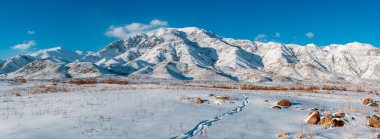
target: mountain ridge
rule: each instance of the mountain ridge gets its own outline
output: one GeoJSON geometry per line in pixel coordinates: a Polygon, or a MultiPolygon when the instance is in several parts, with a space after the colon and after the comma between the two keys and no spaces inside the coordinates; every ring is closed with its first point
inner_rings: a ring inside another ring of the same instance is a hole
{"type": "MultiPolygon", "coordinates": [[[[96,53],[92,52],[81,52],[69,50],[59,47],[42,50],[27,56],[32,57],[33,61],[44,59],[56,58],[62,61],[57,64],[66,65],[74,63],[81,65],[87,65],[89,71],[97,72],[84,77],[94,77],[106,75],[116,75],[129,76],[137,78],[141,77],[170,79],[181,80],[207,80],[230,81],[265,82],[270,81],[304,81],[335,82],[351,80],[380,80],[380,49],[368,44],[356,42],[344,44],[333,44],[321,47],[311,44],[304,46],[296,44],[285,44],[274,42],[265,43],[261,42],[246,40],[237,40],[230,38],[225,38],[211,32],[195,27],[187,27],[185,28],[162,28],[145,33],[139,34],[120,40],[114,41],[96,53]]],[[[21,62],[20,66],[14,66],[12,70],[4,71],[4,61],[0,63],[0,74],[5,74],[18,75],[17,77],[25,77],[36,79],[40,78],[38,75],[30,77],[20,69],[32,61],[21,62]]],[[[68,73],[60,78],[80,78],[79,74],[73,73],[78,70],[73,70],[69,73],[70,68],[63,70],[68,73]]],[[[7,78],[17,78],[14,76],[4,76],[7,78]]]]}

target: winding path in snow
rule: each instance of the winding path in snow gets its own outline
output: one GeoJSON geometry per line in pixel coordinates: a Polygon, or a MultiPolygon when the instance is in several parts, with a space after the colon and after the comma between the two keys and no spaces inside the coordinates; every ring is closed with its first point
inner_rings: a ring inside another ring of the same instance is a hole
{"type": "Polygon", "coordinates": [[[240,112],[247,106],[249,102],[249,98],[248,96],[244,96],[244,98],[242,104],[234,109],[230,111],[220,115],[211,119],[202,121],[197,124],[194,128],[187,132],[182,135],[180,135],[175,137],[169,138],[172,139],[186,139],[194,136],[200,133],[202,133],[205,128],[208,127],[212,126],[212,125],[220,120],[222,120],[223,117],[233,115],[240,112]]]}

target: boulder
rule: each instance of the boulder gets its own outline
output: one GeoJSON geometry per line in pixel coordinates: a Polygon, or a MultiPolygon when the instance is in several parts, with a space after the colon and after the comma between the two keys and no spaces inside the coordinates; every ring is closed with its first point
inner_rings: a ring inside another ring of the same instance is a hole
{"type": "Polygon", "coordinates": [[[368,106],[374,107],[378,107],[380,105],[378,103],[374,102],[371,103],[370,102],[368,106]]]}
{"type": "Polygon", "coordinates": [[[380,128],[380,117],[376,115],[371,115],[373,116],[367,116],[368,121],[367,124],[368,126],[376,128],[380,128]]]}
{"type": "Polygon", "coordinates": [[[320,120],[320,115],[318,111],[315,111],[310,113],[305,121],[306,124],[317,124],[320,120]]]}
{"type": "Polygon", "coordinates": [[[195,97],[194,102],[198,104],[203,104],[204,102],[205,101],[200,98],[196,98],[195,97]]]}
{"type": "Polygon", "coordinates": [[[228,96],[216,96],[214,99],[214,103],[218,105],[219,105],[226,102],[230,100],[230,97],[228,96]]]}
{"type": "Polygon", "coordinates": [[[325,125],[329,125],[332,119],[333,119],[333,115],[332,114],[328,114],[328,115],[322,117],[318,123],[319,124],[325,125]]]}
{"type": "Polygon", "coordinates": [[[291,102],[290,101],[286,99],[281,99],[283,100],[280,100],[277,104],[284,107],[291,107],[291,102]]]}
{"type": "Polygon", "coordinates": [[[345,124],[346,123],[342,120],[338,119],[334,119],[331,121],[331,125],[334,127],[343,127],[345,124]]]}
{"type": "Polygon", "coordinates": [[[339,112],[341,113],[336,113],[335,112],[334,117],[339,118],[344,118],[345,117],[345,113],[339,112]]]}
{"type": "Polygon", "coordinates": [[[182,101],[190,101],[192,99],[190,97],[186,96],[181,96],[180,99],[182,101]]]}
{"type": "Polygon", "coordinates": [[[281,106],[276,105],[271,108],[275,109],[282,109],[281,106]]]}
{"type": "Polygon", "coordinates": [[[215,99],[224,100],[230,100],[230,96],[216,96],[215,99]]]}
{"type": "Polygon", "coordinates": [[[365,98],[367,99],[362,99],[362,104],[364,105],[368,105],[368,104],[373,102],[375,101],[371,98],[365,98]]]}
{"type": "Polygon", "coordinates": [[[309,110],[313,112],[314,111],[318,111],[320,109],[316,108],[311,108],[313,109],[309,110]]]}

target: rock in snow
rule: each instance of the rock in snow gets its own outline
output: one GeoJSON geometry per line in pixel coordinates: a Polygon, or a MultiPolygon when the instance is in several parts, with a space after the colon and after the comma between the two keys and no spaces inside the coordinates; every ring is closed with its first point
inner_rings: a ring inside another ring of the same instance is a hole
{"type": "Polygon", "coordinates": [[[181,80],[207,80],[230,81],[265,82],[270,81],[306,81],[335,82],[353,80],[380,80],[380,49],[369,44],[365,44],[356,42],[342,45],[340,44],[335,44],[319,47],[315,45],[308,45],[304,46],[293,44],[284,44],[273,42],[264,43],[246,40],[237,40],[229,38],[224,38],[208,31],[194,27],[189,27],[185,28],[161,28],[153,31],[132,36],[121,40],[115,41],[96,53],[90,52],[72,51],[59,47],[42,50],[26,56],[17,56],[0,62],[0,71],[1,77],[11,78],[20,77],[32,78],[36,79],[43,78],[64,78],[98,76],[109,74],[138,77],[163,78],[181,80]],[[29,75],[29,69],[40,70],[44,70],[40,67],[41,59],[59,59],[60,62],[55,62],[55,68],[49,68],[42,71],[34,71],[34,75],[29,75]],[[94,69],[94,73],[86,73],[86,75],[78,76],[86,69],[78,70],[69,70],[73,61],[82,62],[90,62],[85,64],[86,68],[94,69]],[[34,64],[28,64],[35,60],[34,64]],[[55,74],[60,76],[46,74],[55,74]]]}

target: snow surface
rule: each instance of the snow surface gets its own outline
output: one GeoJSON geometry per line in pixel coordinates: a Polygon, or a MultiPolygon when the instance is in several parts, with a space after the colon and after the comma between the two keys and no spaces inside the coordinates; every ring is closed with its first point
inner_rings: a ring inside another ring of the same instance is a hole
{"type": "Polygon", "coordinates": [[[333,91],[328,93],[322,91],[318,93],[279,91],[262,91],[218,90],[195,88],[186,88],[176,85],[135,84],[129,85],[107,85],[103,84],[91,85],[67,85],[61,83],[57,86],[65,86],[73,91],[67,92],[28,94],[28,89],[38,87],[43,84],[48,86],[52,83],[44,82],[34,82],[30,81],[22,85],[12,85],[7,82],[0,82],[1,93],[0,102],[0,139],[58,138],[170,138],[185,135],[204,120],[212,121],[218,119],[209,126],[202,126],[202,132],[196,132],[193,138],[210,138],[214,139],[227,138],[277,138],[277,134],[281,131],[286,131],[289,138],[294,138],[302,128],[307,136],[311,133],[317,138],[340,138],[345,139],[349,137],[366,138],[373,138],[380,130],[366,126],[365,115],[374,114],[375,109],[360,104],[359,99],[369,97],[379,100],[379,96],[375,94],[333,91]],[[344,127],[323,129],[321,125],[305,125],[304,121],[307,117],[307,113],[314,107],[325,110],[320,114],[340,112],[345,112],[357,118],[350,121],[344,127]],[[209,92],[219,96],[230,95],[234,103],[215,104],[213,97],[208,97],[209,92]],[[289,99],[292,103],[292,107],[279,110],[270,108],[282,99],[289,99]],[[197,97],[207,100],[205,104],[196,104],[190,100],[180,99],[185,96],[192,98],[197,97]],[[22,96],[14,96],[14,92],[20,92],[22,96]],[[219,117],[231,112],[235,114],[219,117]]]}

